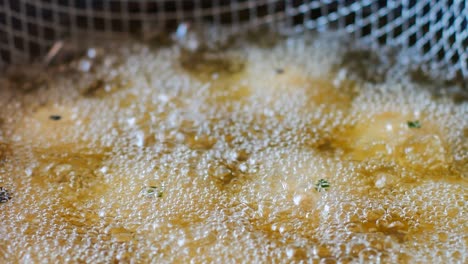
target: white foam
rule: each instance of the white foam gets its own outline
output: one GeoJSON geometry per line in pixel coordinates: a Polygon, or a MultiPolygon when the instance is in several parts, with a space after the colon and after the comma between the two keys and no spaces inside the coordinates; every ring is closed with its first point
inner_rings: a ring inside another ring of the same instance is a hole
{"type": "Polygon", "coordinates": [[[346,49],[335,36],[293,37],[280,41],[271,48],[239,40],[223,53],[208,54],[228,61],[193,61],[210,73],[183,69],[179,59],[184,53],[178,45],[154,49],[141,43],[121,42],[105,52],[88,50],[89,70],[85,75],[72,65],[69,70],[50,69],[41,74],[47,84],[36,82],[37,90],[23,91],[18,82],[0,79],[0,185],[13,191],[13,199],[0,205],[0,258],[10,262],[131,262],[242,262],[340,261],[395,263],[402,262],[447,263],[466,262],[466,177],[468,156],[466,134],[468,106],[466,102],[456,104],[447,99],[435,99],[420,85],[404,80],[375,84],[349,81],[349,68],[336,69],[346,49]],[[139,193],[150,185],[164,191],[148,200],[139,193]],[[315,187],[318,179],[325,179],[331,183],[327,191],[318,192],[315,187]],[[407,121],[420,120],[421,128],[408,128],[407,121]],[[238,71],[221,67],[237,67],[239,59],[243,65],[238,71]],[[50,115],[61,115],[61,121],[50,120],[50,115]]]}

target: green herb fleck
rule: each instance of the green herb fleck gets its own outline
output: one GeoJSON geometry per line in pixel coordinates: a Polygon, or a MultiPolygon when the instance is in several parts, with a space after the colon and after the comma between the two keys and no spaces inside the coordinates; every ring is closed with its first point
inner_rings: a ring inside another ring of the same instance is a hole
{"type": "Polygon", "coordinates": [[[320,179],[315,185],[315,189],[320,192],[323,190],[327,190],[330,186],[330,184],[327,180],[323,179],[320,179]]]}
{"type": "Polygon", "coordinates": [[[421,128],[421,125],[419,120],[415,120],[417,121],[408,121],[407,124],[409,128],[421,128]]]}
{"type": "Polygon", "coordinates": [[[155,186],[147,186],[143,188],[141,192],[142,195],[148,198],[156,198],[154,197],[160,198],[163,196],[163,192],[161,187],[155,186]]]}
{"type": "Polygon", "coordinates": [[[50,118],[48,119],[52,119],[50,120],[56,121],[61,120],[62,117],[59,115],[52,115],[48,117],[50,118]]]}

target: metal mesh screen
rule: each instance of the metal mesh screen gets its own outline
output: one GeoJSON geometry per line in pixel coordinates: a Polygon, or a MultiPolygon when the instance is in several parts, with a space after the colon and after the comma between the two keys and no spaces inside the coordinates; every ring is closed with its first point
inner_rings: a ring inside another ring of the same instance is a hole
{"type": "Polygon", "coordinates": [[[306,30],[341,30],[349,33],[370,47],[386,46],[402,48],[408,55],[406,59],[424,66],[427,71],[443,73],[448,78],[458,75],[468,78],[468,3],[464,0],[402,0],[398,1],[344,0],[210,0],[74,0],[0,0],[0,64],[19,63],[44,55],[57,40],[66,39],[76,42],[84,41],[93,33],[104,35],[120,33],[143,34],[167,30],[181,22],[225,24],[234,31],[265,25],[286,34],[302,32],[306,30]]]}

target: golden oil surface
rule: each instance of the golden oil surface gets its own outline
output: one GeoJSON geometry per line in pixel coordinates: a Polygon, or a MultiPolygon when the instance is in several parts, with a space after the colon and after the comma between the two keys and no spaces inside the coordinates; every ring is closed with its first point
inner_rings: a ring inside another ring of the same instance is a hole
{"type": "Polygon", "coordinates": [[[347,49],[328,37],[303,37],[283,39],[271,45],[259,45],[248,40],[221,49],[207,48],[191,51],[177,44],[156,48],[139,42],[124,42],[109,49],[98,47],[70,63],[41,71],[6,75],[0,81],[0,184],[12,197],[0,205],[0,261],[8,263],[189,263],[466,263],[468,252],[467,180],[468,166],[468,102],[454,102],[446,97],[436,98],[424,87],[407,79],[375,83],[352,80],[349,68],[338,66],[347,49]],[[320,192],[315,189],[319,179],[328,180],[330,187],[320,192]],[[420,122],[415,128],[407,124],[413,121],[420,122]]]}

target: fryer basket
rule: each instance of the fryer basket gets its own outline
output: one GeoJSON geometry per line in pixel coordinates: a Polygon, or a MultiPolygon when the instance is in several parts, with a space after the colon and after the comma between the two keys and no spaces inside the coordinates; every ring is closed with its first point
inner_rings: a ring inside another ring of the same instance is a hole
{"type": "Polygon", "coordinates": [[[431,75],[448,79],[460,76],[464,79],[468,78],[468,3],[464,0],[404,0],[400,1],[362,0],[230,0],[194,0],[190,1],[180,0],[0,0],[0,68],[12,64],[24,63],[45,56],[55,42],[65,39],[79,44],[97,32],[105,36],[117,34],[145,34],[164,31],[182,22],[188,22],[196,24],[209,23],[217,25],[225,25],[234,32],[266,26],[284,34],[294,34],[310,30],[319,31],[345,31],[365,46],[369,48],[389,47],[405,51],[405,58],[411,63],[419,66],[431,75]]]}

